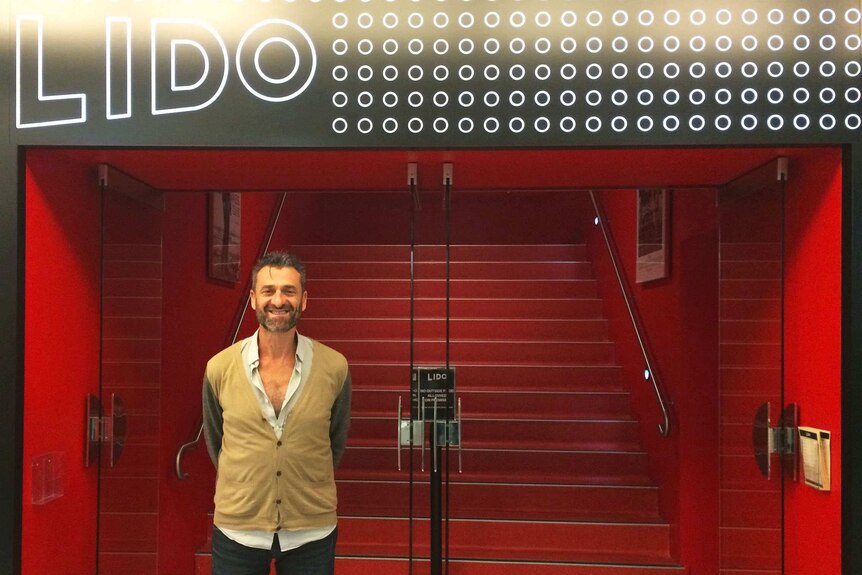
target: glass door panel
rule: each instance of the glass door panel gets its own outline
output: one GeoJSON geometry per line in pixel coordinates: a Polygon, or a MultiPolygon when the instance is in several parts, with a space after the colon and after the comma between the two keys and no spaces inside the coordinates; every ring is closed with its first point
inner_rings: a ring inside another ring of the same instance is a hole
{"type": "Polygon", "coordinates": [[[102,253],[102,310],[101,397],[92,403],[102,405],[93,412],[99,422],[90,435],[101,436],[101,460],[99,464],[99,497],[98,572],[102,575],[118,575],[131,572],[154,575],[158,572],[159,485],[163,470],[159,467],[162,322],[162,249],[163,215],[161,194],[115,175],[109,179],[111,186],[103,190],[102,253]]]}
{"type": "Polygon", "coordinates": [[[452,195],[450,346],[461,410],[461,450],[450,449],[446,492],[449,564],[473,561],[488,564],[501,560],[527,566],[536,562],[606,565],[669,565],[669,526],[658,517],[655,485],[650,481],[646,453],[639,446],[636,420],[632,417],[604,312],[604,307],[582,226],[593,219],[587,192],[456,191],[452,195]]]}
{"type": "Polygon", "coordinates": [[[445,548],[443,517],[444,509],[444,479],[447,472],[446,421],[452,419],[454,395],[446,391],[456,375],[448,371],[450,349],[447,345],[449,306],[447,275],[447,213],[440,189],[416,193],[414,205],[414,263],[412,304],[411,359],[411,392],[403,417],[411,421],[404,434],[414,433],[410,455],[413,459],[415,504],[413,509],[414,549],[419,573],[440,574],[445,548]]]}
{"type": "MultiPolygon", "coordinates": [[[[427,491],[413,490],[421,473],[420,449],[399,448],[398,433],[399,404],[402,417],[409,417],[411,341],[411,198],[407,189],[398,191],[289,192],[281,219],[276,228],[269,250],[287,250],[296,254],[306,263],[308,304],[298,325],[299,332],[339,351],[347,357],[352,375],[352,417],[347,447],[336,475],[338,494],[339,532],[337,548],[338,567],[346,572],[406,573],[412,558],[420,557],[419,535],[421,527],[412,520],[413,511],[427,509],[427,491]]],[[[243,330],[251,333],[253,325],[243,330]]]]}
{"type": "Polygon", "coordinates": [[[783,408],[783,215],[784,205],[783,182],[776,179],[777,167],[773,164],[719,190],[719,329],[720,515],[720,574],[753,570],[768,575],[778,575],[783,572],[782,551],[783,464],[779,456],[769,453],[767,442],[769,428],[780,427],[783,408]]]}

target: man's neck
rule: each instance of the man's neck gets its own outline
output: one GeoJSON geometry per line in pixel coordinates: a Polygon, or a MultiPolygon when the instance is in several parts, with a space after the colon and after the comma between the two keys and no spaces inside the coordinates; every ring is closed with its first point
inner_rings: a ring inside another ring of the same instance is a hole
{"type": "Polygon", "coordinates": [[[297,345],[297,332],[295,327],[287,332],[273,332],[263,329],[258,329],[258,341],[259,353],[261,360],[284,361],[293,361],[295,357],[297,345]]]}

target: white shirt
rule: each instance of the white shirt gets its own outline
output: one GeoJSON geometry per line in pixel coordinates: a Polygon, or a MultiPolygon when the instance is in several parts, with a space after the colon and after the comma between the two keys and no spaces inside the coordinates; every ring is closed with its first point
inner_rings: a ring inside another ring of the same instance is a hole
{"type": "MultiPolygon", "coordinates": [[[[281,438],[286,420],[299,397],[299,392],[304,385],[310,372],[313,358],[313,341],[297,332],[297,343],[295,367],[288,384],[284,399],[278,417],[265,389],[259,371],[259,355],[258,332],[241,342],[241,352],[247,375],[266,421],[270,424],[277,439],[281,438]]],[[[323,539],[334,531],[336,524],[329,527],[295,530],[291,531],[284,529],[277,532],[280,547],[283,552],[296,548],[306,543],[323,539]]],[[[272,548],[274,533],[265,531],[251,531],[226,529],[219,527],[219,530],[232,540],[248,547],[268,550],[272,548]]]]}

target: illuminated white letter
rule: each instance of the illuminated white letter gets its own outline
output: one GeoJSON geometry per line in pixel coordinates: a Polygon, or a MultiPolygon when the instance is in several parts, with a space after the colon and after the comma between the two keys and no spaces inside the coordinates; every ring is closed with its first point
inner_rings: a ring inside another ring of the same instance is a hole
{"type": "Polygon", "coordinates": [[[106,119],[117,119],[131,117],[132,74],[131,69],[131,20],[127,18],[106,18],[106,119]],[[114,108],[114,99],[118,102],[116,112],[114,108]]]}
{"type": "Polygon", "coordinates": [[[201,21],[184,19],[153,19],[151,31],[152,115],[188,112],[203,109],[210,105],[220,96],[226,85],[229,68],[228,54],[224,41],[213,27],[201,21]],[[182,51],[185,46],[194,49],[182,51]],[[188,78],[196,78],[193,82],[188,78]]]}
{"type": "Polygon", "coordinates": [[[43,21],[41,16],[18,16],[16,28],[16,125],[19,129],[79,123],[86,122],[86,94],[45,95],[43,89],[43,21]]]}
{"type": "Polygon", "coordinates": [[[173,40],[171,44],[171,91],[188,91],[193,90],[201,86],[204,82],[209,72],[209,60],[205,48],[197,42],[185,40],[173,40]],[[190,46],[199,52],[203,61],[203,68],[199,77],[194,83],[186,84],[182,84],[178,81],[177,56],[177,46],[190,46]]]}
{"type": "Polygon", "coordinates": [[[253,94],[264,101],[281,102],[297,97],[308,87],[312,80],[316,69],[316,54],[314,46],[308,34],[301,28],[292,22],[281,19],[269,19],[261,22],[250,28],[242,38],[237,48],[236,59],[237,72],[244,86],[253,94]],[[253,68],[253,74],[246,73],[253,68]]]}

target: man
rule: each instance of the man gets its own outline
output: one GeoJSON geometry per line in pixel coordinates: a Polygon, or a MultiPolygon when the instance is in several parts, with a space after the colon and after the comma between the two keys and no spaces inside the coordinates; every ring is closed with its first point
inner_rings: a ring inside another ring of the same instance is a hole
{"type": "Polygon", "coordinates": [[[305,267],[296,256],[282,252],[272,252],[259,259],[252,271],[250,301],[260,325],[256,333],[220,352],[208,362],[203,387],[204,430],[209,453],[217,469],[213,538],[213,575],[267,575],[274,559],[278,575],[332,575],[336,537],[336,492],[334,473],[345,447],[350,416],[351,382],[346,359],[333,349],[299,334],[296,326],[307,304],[305,267]]]}

